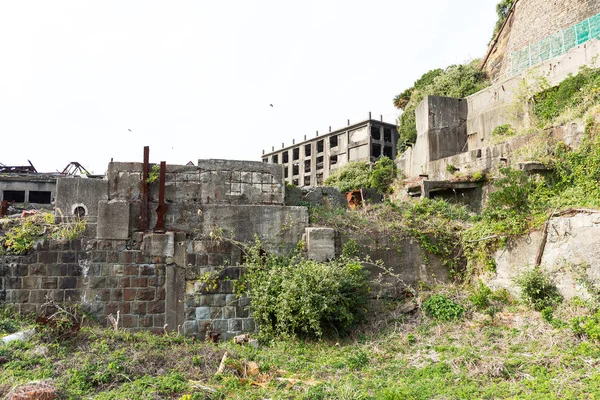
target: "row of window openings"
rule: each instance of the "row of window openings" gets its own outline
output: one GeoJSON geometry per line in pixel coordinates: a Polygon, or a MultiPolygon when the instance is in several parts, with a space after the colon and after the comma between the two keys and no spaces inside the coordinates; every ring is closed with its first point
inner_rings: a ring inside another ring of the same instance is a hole
{"type": "MultiPolygon", "coordinates": [[[[29,191],[28,202],[38,204],[51,204],[51,191],[29,191]]],[[[4,200],[10,203],[14,201],[16,203],[25,203],[25,191],[18,191],[4,190],[3,193],[3,200],[4,200]]]]}
{"type": "MultiPolygon", "coordinates": [[[[373,127],[371,129],[371,137],[376,140],[381,140],[381,132],[379,128],[373,127]]],[[[384,142],[392,142],[392,131],[388,128],[384,128],[384,142]]],[[[338,146],[339,142],[337,135],[329,138],[330,149],[338,146]]],[[[292,150],[292,161],[296,161],[300,159],[300,148],[296,148],[292,150]]],[[[312,152],[312,144],[308,144],[304,146],[304,156],[307,157],[311,156],[312,152]]],[[[317,149],[317,153],[322,153],[324,150],[324,140],[316,141],[317,149]]],[[[282,164],[285,164],[289,162],[289,151],[282,152],[282,164]]],[[[279,155],[273,155],[271,160],[273,164],[279,164],[279,155]]],[[[392,157],[391,152],[390,155],[385,154],[389,157],[392,157]]]]}
{"type": "MultiPolygon", "coordinates": [[[[323,156],[316,157],[316,169],[319,170],[323,169],[323,156]]],[[[304,160],[304,172],[306,173],[311,172],[312,168],[311,167],[311,160],[304,160]]],[[[299,164],[297,163],[292,166],[292,175],[294,176],[299,175],[299,164]]],[[[330,157],[330,165],[334,165],[338,163],[338,155],[334,155],[330,157]]],[[[284,178],[288,178],[289,174],[289,169],[284,167],[284,178]]]]}
{"type": "MultiPolygon", "coordinates": [[[[316,175],[315,184],[315,185],[320,186],[324,185],[323,184],[323,174],[321,173],[316,175]]],[[[311,186],[310,176],[305,176],[303,179],[303,186],[311,186]]],[[[292,180],[292,184],[298,187],[300,182],[299,178],[295,178],[292,180]]]]}

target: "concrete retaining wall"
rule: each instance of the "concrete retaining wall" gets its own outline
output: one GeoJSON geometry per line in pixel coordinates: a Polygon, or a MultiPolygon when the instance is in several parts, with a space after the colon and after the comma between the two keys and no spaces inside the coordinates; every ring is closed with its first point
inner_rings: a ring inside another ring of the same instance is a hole
{"type": "MultiPolygon", "coordinates": [[[[544,250],[540,268],[550,276],[564,297],[569,298],[576,296],[585,299],[594,298],[600,291],[600,260],[597,255],[600,247],[600,212],[574,212],[569,215],[552,218],[548,226],[547,235],[544,245],[544,250]]],[[[516,240],[497,252],[494,257],[496,262],[496,273],[486,277],[487,283],[494,288],[505,288],[516,293],[518,291],[513,282],[514,278],[524,271],[531,269],[535,265],[536,257],[544,239],[543,233],[538,231],[516,240]]]]}

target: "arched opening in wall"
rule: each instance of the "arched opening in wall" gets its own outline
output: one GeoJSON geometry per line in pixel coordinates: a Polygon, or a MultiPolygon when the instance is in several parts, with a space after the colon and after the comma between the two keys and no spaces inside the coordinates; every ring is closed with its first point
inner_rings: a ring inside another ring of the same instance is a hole
{"type": "Polygon", "coordinates": [[[81,219],[85,217],[86,215],[86,211],[83,206],[78,206],[74,208],[73,214],[76,218],[81,219]]]}
{"type": "Polygon", "coordinates": [[[87,208],[84,204],[80,203],[76,203],[78,204],[73,204],[71,207],[71,215],[76,219],[82,219],[86,217],[89,213],[87,208]]]}

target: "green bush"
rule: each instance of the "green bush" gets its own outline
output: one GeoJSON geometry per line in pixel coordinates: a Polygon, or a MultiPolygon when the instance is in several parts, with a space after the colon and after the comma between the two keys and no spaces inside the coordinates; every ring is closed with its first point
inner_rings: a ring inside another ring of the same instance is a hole
{"type": "Polygon", "coordinates": [[[427,316],[436,319],[446,321],[457,320],[463,317],[464,311],[464,307],[445,296],[441,295],[433,295],[423,302],[423,310],[427,316]]]}
{"type": "Polygon", "coordinates": [[[482,171],[477,171],[473,173],[471,177],[472,180],[478,182],[484,181],[486,178],[485,173],[482,171]]]}
{"type": "Polygon", "coordinates": [[[446,167],[446,171],[452,174],[460,170],[458,168],[451,164],[447,164],[446,167]]]}
{"type": "Polygon", "coordinates": [[[367,162],[353,162],[346,165],[337,170],[325,180],[325,184],[331,186],[335,187],[343,193],[364,188],[371,188],[376,189],[381,194],[390,192],[390,186],[397,175],[397,168],[393,160],[387,157],[380,157],[372,168],[367,162]]]}
{"type": "Polygon", "coordinates": [[[496,5],[496,10],[498,17],[498,19],[495,25],[492,40],[493,40],[506,20],[509,12],[513,5],[516,0],[502,0],[496,5]]]}
{"type": "Polygon", "coordinates": [[[277,336],[319,338],[325,335],[342,335],[348,332],[351,327],[363,320],[367,296],[369,289],[368,273],[356,259],[340,258],[327,263],[321,263],[299,257],[261,256],[259,243],[247,251],[247,270],[242,279],[246,292],[251,299],[251,308],[253,316],[258,325],[260,334],[264,337],[271,338],[277,336]]]}
{"type": "Polygon", "coordinates": [[[345,193],[353,190],[357,190],[363,188],[369,188],[371,183],[371,176],[370,165],[365,162],[351,162],[332,173],[325,181],[325,185],[336,187],[340,192],[345,193]]]}
{"type": "Polygon", "coordinates": [[[4,237],[0,237],[0,249],[3,247],[8,254],[14,254],[18,255],[25,254],[32,250],[35,241],[44,231],[43,226],[35,223],[33,218],[28,218],[20,225],[12,227],[5,235],[4,237]]]}
{"type": "Polygon", "coordinates": [[[594,69],[587,67],[582,67],[577,75],[570,75],[557,86],[549,88],[535,95],[534,99],[533,112],[543,126],[550,123],[568,109],[575,111],[574,117],[581,116],[583,112],[587,111],[592,104],[596,104],[600,99],[600,69],[594,69]]]}
{"type": "Polygon", "coordinates": [[[492,137],[498,139],[506,139],[504,138],[512,137],[516,135],[516,131],[515,130],[512,126],[511,124],[505,124],[503,125],[497,126],[492,132],[492,137]]]}
{"type": "Polygon", "coordinates": [[[481,311],[486,309],[491,305],[491,301],[490,297],[491,297],[493,293],[491,289],[481,282],[480,281],[478,285],[468,299],[473,305],[476,309],[481,311]]]}
{"type": "Polygon", "coordinates": [[[539,268],[533,268],[521,274],[514,279],[515,284],[521,289],[521,298],[527,303],[533,306],[536,311],[541,311],[547,308],[552,307],[562,301],[562,297],[559,293],[555,285],[551,282],[550,278],[543,273],[539,268]]]}
{"type": "Polygon", "coordinates": [[[371,172],[369,187],[375,189],[381,194],[390,192],[392,183],[397,175],[397,167],[393,160],[387,157],[380,157],[375,164],[371,172]]]}
{"type": "Polygon", "coordinates": [[[350,354],[347,358],[347,364],[349,368],[354,370],[358,370],[362,369],[368,365],[369,361],[369,357],[367,353],[363,350],[356,350],[350,354]]]}
{"type": "Polygon", "coordinates": [[[560,141],[552,150],[550,158],[545,162],[551,170],[542,174],[529,175],[523,171],[507,167],[500,170],[502,175],[494,181],[494,191],[490,193],[485,207],[473,226],[463,232],[462,245],[469,259],[470,268],[481,268],[493,270],[493,261],[489,256],[510,237],[524,234],[532,229],[539,228],[548,217],[550,211],[573,207],[583,207],[596,208],[600,207],[600,124],[593,118],[589,118],[585,130],[585,135],[577,149],[573,149],[560,141]]]}
{"type": "Polygon", "coordinates": [[[573,331],[575,333],[582,336],[586,336],[590,339],[596,341],[600,341],[600,310],[594,314],[590,316],[585,316],[575,317],[571,319],[571,328],[573,331]]]}

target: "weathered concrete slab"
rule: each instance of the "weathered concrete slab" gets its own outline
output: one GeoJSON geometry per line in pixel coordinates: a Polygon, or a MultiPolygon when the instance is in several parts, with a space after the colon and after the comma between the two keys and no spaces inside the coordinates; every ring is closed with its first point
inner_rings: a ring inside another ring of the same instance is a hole
{"type": "Polygon", "coordinates": [[[175,232],[167,232],[165,233],[149,233],[144,235],[142,251],[145,255],[153,257],[154,256],[173,258],[175,253],[175,232]]]}
{"type": "MultiPolygon", "coordinates": [[[[600,247],[600,213],[581,212],[571,215],[562,217],[552,218],[548,226],[548,232],[540,265],[541,269],[549,275],[564,297],[569,298],[576,296],[586,299],[591,298],[596,290],[600,289],[600,260],[597,255],[600,247]]],[[[498,251],[495,256],[496,266],[496,273],[487,278],[488,284],[495,288],[505,288],[517,294],[518,290],[513,281],[518,275],[534,267],[537,254],[543,239],[543,232],[533,232],[526,237],[520,238],[504,249],[498,251]]]]}
{"type": "Polygon", "coordinates": [[[308,211],[306,207],[289,207],[273,205],[202,205],[201,210],[201,223],[198,229],[198,235],[208,237],[211,231],[218,229],[234,234],[236,239],[243,242],[252,242],[257,235],[263,242],[266,250],[277,253],[283,253],[291,251],[301,239],[308,222],[308,211]]]}
{"type": "Polygon", "coordinates": [[[98,216],[98,202],[104,200],[108,200],[108,181],[104,179],[93,179],[77,177],[59,177],[57,181],[55,208],[61,211],[58,213],[68,217],[74,215],[76,208],[80,207],[84,208],[86,217],[90,218],[94,218],[98,216]]]}
{"type": "Polygon", "coordinates": [[[130,210],[128,201],[116,200],[103,200],[98,203],[98,215],[97,238],[100,239],[126,240],[129,236],[129,212],[130,210]]]}
{"type": "Polygon", "coordinates": [[[307,257],[313,260],[323,262],[335,258],[336,254],[335,241],[336,233],[334,229],[328,228],[306,228],[307,257]]]}

